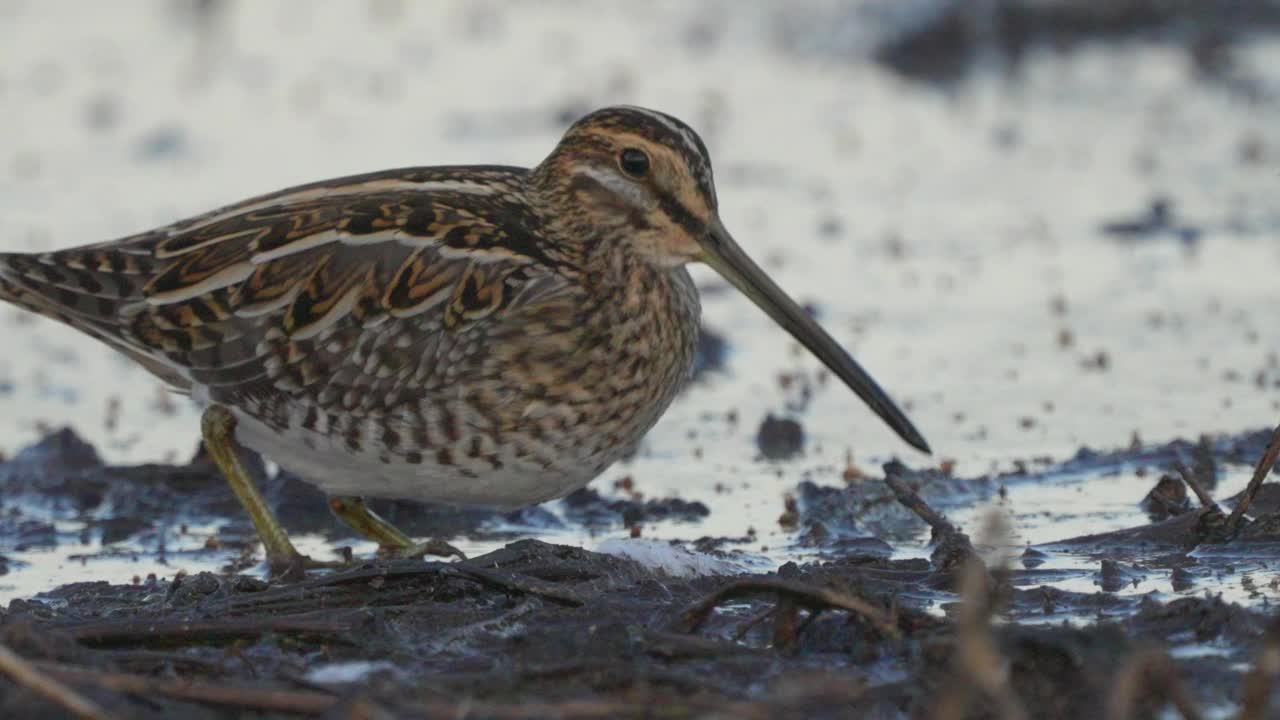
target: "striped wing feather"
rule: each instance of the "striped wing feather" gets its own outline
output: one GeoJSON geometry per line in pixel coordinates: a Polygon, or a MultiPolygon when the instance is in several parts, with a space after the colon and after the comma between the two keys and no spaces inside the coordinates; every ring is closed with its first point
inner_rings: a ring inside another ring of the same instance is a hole
{"type": "Polygon", "coordinates": [[[478,169],[471,175],[426,169],[356,177],[308,186],[253,200],[155,231],[113,242],[37,255],[0,256],[0,296],[81,329],[118,348],[179,389],[205,385],[215,400],[264,392],[312,390],[344,405],[389,405],[411,374],[423,375],[422,357],[448,349],[455,337],[514,304],[543,302],[562,296],[569,288],[538,249],[536,220],[502,184],[519,184],[516,170],[478,169]],[[370,381],[383,381],[376,403],[369,400],[370,381]],[[360,389],[367,397],[349,397],[360,389]]]}

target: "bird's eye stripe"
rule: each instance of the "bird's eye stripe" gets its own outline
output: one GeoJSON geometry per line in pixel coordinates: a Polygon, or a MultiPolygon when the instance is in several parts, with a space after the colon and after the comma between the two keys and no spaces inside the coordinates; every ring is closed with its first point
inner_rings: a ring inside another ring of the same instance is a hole
{"type": "Polygon", "coordinates": [[[705,231],[705,223],[701,222],[673,196],[668,193],[661,193],[658,197],[659,206],[668,217],[692,236],[701,236],[705,231]]]}

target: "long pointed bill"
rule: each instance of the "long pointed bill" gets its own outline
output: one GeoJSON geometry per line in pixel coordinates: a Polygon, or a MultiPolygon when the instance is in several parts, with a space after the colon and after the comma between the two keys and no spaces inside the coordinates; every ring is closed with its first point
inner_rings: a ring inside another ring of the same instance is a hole
{"type": "Polygon", "coordinates": [[[850,388],[908,444],[926,453],[931,452],[925,439],[874,380],[846,351],[768,277],[745,253],[717,219],[712,224],[701,243],[704,252],[701,259],[717,271],[761,308],[777,323],[816,356],[850,388]]]}

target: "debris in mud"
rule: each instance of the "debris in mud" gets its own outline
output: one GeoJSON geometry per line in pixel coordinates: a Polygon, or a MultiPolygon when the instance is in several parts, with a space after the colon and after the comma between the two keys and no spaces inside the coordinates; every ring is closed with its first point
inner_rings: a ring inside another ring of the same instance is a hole
{"type": "Polygon", "coordinates": [[[571,493],[563,499],[562,506],[567,519],[587,527],[631,526],[667,520],[693,522],[709,515],[710,511],[705,504],[695,501],[687,501],[677,498],[653,499],[645,501],[631,498],[605,498],[589,486],[571,493]]]}
{"type": "Polygon", "coordinates": [[[717,576],[730,575],[746,571],[750,560],[740,552],[726,552],[710,546],[706,543],[695,543],[693,550],[676,541],[646,540],[632,537],[627,539],[613,538],[601,542],[597,548],[597,552],[633,560],[659,576],[684,578],[704,576],[717,576]]]}
{"type": "Polygon", "coordinates": [[[1048,554],[1035,548],[1027,547],[1020,557],[1020,561],[1023,566],[1028,569],[1033,569],[1042,565],[1049,558],[1048,554]]]}
{"type": "MultiPolygon", "coordinates": [[[[1276,427],[1267,443],[1265,450],[1260,453],[1251,480],[1227,519],[1224,528],[1224,535],[1230,539],[1246,523],[1245,514],[1252,506],[1263,487],[1266,479],[1275,469],[1277,461],[1280,457],[1280,426],[1276,427]]],[[[1268,522],[1267,527],[1274,526],[1275,522],[1268,522]]],[[[1273,510],[1269,514],[1276,514],[1273,510]]]]}
{"type": "Polygon", "coordinates": [[[785,460],[796,456],[802,452],[805,440],[804,430],[799,422],[788,418],[780,418],[767,414],[756,435],[756,444],[763,457],[770,460],[785,460]]]}
{"type": "Polygon", "coordinates": [[[1155,240],[1171,237],[1176,239],[1186,246],[1192,246],[1199,240],[1202,232],[1198,227],[1176,222],[1173,210],[1173,202],[1167,198],[1160,197],[1152,200],[1146,214],[1133,219],[1108,221],[1100,227],[1102,233],[1111,237],[1119,242],[1132,243],[1155,240]]]}
{"type": "Polygon", "coordinates": [[[1111,365],[1111,359],[1109,353],[1105,350],[1098,350],[1093,354],[1083,357],[1080,362],[1082,368],[1089,371],[1106,372],[1111,365]]]}
{"type": "Polygon", "coordinates": [[[1190,505],[1185,484],[1172,476],[1165,474],[1160,477],[1156,484],[1142,501],[1142,505],[1153,522],[1158,522],[1189,511],[1190,505]]]}
{"type": "MultiPolygon", "coordinates": [[[[772,718],[926,715],[950,690],[949,679],[966,658],[985,658],[969,671],[986,673],[986,662],[1009,667],[1007,684],[990,686],[1033,718],[1099,715],[1116,689],[1115,676],[1153,645],[1234,642],[1236,648],[1211,672],[1198,668],[1195,658],[1171,660],[1167,670],[1185,692],[1179,701],[1204,706],[1235,695],[1245,676],[1231,664],[1248,662],[1248,642],[1269,620],[1255,612],[1213,600],[1141,601],[1128,617],[1088,627],[956,624],[924,610],[948,594],[924,588],[918,562],[877,559],[784,566],[777,574],[661,579],[630,560],[523,540],[465,563],[373,562],[288,585],[269,586],[253,578],[200,574],[165,583],[68,585],[28,601],[14,601],[0,618],[0,639],[27,667],[120,716],[158,717],[209,709],[314,715],[337,711],[356,682],[364,716],[555,716],[584,706],[610,717],[643,717],[656,705],[679,714],[772,718]],[[307,668],[307,683],[298,683],[299,668],[307,668]]],[[[0,713],[13,717],[50,712],[50,700],[19,690],[13,681],[0,682],[0,713]]],[[[1011,615],[1043,612],[1044,594],[1020,591],[1009,597],[1011,615]]],[[[1058,592],[1055,612],[1089,612],[1087,597],[1058,592]]],[[[974,710],[993,700],[974,697],[974,710]]]]}
{"type": "Polygon", "coordinates": [[[884,465],[885,483],[893,493],[897,501],[927,523],[931,529],[931,542],[935,546],[930,558],[937,573],[949,573],[976,559],[976,552],[967,535],[926,503],[907,481],[917,479],[918,475],[896,460],[884,465]]]}
{"type": "Polygon", "coordinates": [[[1105,592],[1116,592],[1130,585],[1136,586],[1139,580],[1144,579],[1144,575],[1134,568],[1126,566],[1112,559],[1102,559],[1096,581],[1105,592]]]}
{"type": "Polygon", "coordinates": [[[1175,567],[1170,574],[1171,587],[1178,592],[1182,592],[1191,589],[1195,584],[1195,577],[1184,567],[1175,567]]]}
{"type": "Polygon", "coordinates": [[[692,373],[695,381],[702,378],[706,373],[722,371],[725,366],[728,353],[728,342],[724,335],[702,323],[699,329],[699,338],[695,353],[692,373]]]}
{"type": "MultiPolygon", "coordinates": [[[[811,481],[803,481],[796,487],[798,516],[796,523],[810,529],[808,536],[812,542],[812,527],[821,526],[821,532],[833,542],[872,537],[884,540],[906,540],[917,536],[925,524],[909,509],[898,503],[890,487],[865,476],[859,483],[842,487],[821,486],[811,481]]],[[[989,478],[956,478],[944,469],[926,469],[911,473],[910,482],[914,490],[931,503],[943,507],[971,503],[993,496],[996,484],[989,478]]]]}
{"type": "MultiPolygon", "coordinates": [[[[1235,0],[1226,9],[1214,3],[1132,0],[1111,3],[1106,0],[1062,0],[1048,3],[1034,0],[1009,0],[990,3],[916,3],[915,12],[902,12],[896,7],[880,16],[890,30],[873,55],[876,61],[908,79],[947,85],[963,79],[982,53],[994,53],[1016,71],[1025,57],[1035,50],[1061,51],[1089,43],[1142,40],[1184,48],[1200,78],[1235,81],[1232,48],[1253,36],[1280,29],[1280,7],[1270,0],[1235,0]]],[[[857,5],[805,18],[803,25],[811,36],[830,39],[837,46],[853,23],[867,23],[862,7],[857,5]]]]}
{"type": "MultiPolygon", "coordinates": [[[[96,450],[68,428],[62,428],[47,435],[37,444],[21,450],[12,458],[0,464],[0,487],[4,488],[6,498],[28,493],[42,493],[61,496],[66,494],[64,484],[68,475],[101,468],[102,462],[96,450]]],[[[80,498],[76,502],[83,503],[86,499],[80,498]]]]}

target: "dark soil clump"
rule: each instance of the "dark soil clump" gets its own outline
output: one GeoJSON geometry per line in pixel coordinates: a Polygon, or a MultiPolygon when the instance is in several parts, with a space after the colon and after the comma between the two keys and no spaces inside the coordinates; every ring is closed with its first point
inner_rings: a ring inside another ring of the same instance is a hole
{"type": "MultiPolygon", "coordinates": [[[[1138,712],[1238,702],[1248,668],[1269,630],[1267,615],[1211,596],[1168,599],[1133,589],[1158,577],[1182,588],[1211,587],[1215,574],[1277,563],[1279,493],[1264,484],[1238,537],[1221,538],[1222,512],[1200,486],[1197,505],[1162,478],[1163,496],[1190,506],[1158,523],[1024,549],[1015,567],[985,566],[980,546],[946,518],[944,510],[994,493],[997,482],[889,463],[883,475],[834,489],[806,482],[798,487],[796,539],[825,559],[753,574],[674,577],[617,556],[525,539],[462,562],[359,561],[294,582],[275,582],[230,570],[63,585],[0,610],[0,648],[13,651],[0,684],[0,717],[52,716],[68,702],[85,701],[117,717],[223,716],[430,717],[650,717],[656,707],[669,717],[727,716],[752,718],[933,717],[944,706],[968,707],[968,717],[1007,716],[1038,718],[1101,716],[1120,705],[1138,712]],[[1095,553],[1084,593],[1053,586],[1080,573],[1046,564],[1061,552],[1095,553]],[[928,528],[929,558],[898,559],[885,537],[917,538],[928,528]],[[14,664],[71,692],[51,700],[14,678],[14,664]],[[1194,651],[1214,647],[1212,664],[1194,651]]],[[[199,456],[188,466],[105,467],[89,447],[64,430],[0,466],[5,502],[0,538],[7,545],[64,542],[53,524],[24,518],[17,502],[38,503],[71,517],[90,517],[103,539],[132,538],[163,553],[163,529],[196,517],[227,519],[217,549],[254,549],[249,528],[217,473],[199,456]]],[[[579,490],[557,506],[510,515],[387,503],[378,510],[419,534],[513,532],[512,528],[598,527],[701,519],[708,507],[679,499],[645,500],[623,485],[627,498],[579,490]]],[[[257,469],[287,526],[340,537],[319,493],[289,475],[269,476],[257,469]]],[[[1080,464],[1181,463],[1190,443],[1103,454],[1082,452],[1067,463],[1001,481],[1043,481],[1080,464]]],[[[1200,443],[1203,468],[1185,471],[1189,481],[1268,439],[1251,435],[1200,443]]]]}
{"type": "MultiPolygon", "coordinates": [[[[205,573],[137,584],[83,583],[64,586],[29,601],[14,601],[0,619],[0,638],[37,670],[76,688],[108,711],[130,717],[164,717],[182,713],[262,711],[268,715],[341,713],[351,702],[396,717],[452,717],[464,712],[481,717],[573,716],[569,708],[594,707],[602,717],[644,717],[655,705],[680,718],[725,712],[737,717],[926,717],[937,698],[955,689],[971,638],[953,622],[930,613],[919,588],[931,571],[916,561],[867,560],[784,567],[778,574],[683,580],[659,577],[627,560],[530,540],[463,563],[377,562],[279,587],[251,577],[205,573]]],[[[1241,641],[1241,654],[1267,618],[1219,601],[1186,599],[1166,604],[1146,599],[1128,619],[1084,628],[1015,625],[981,631],[1008,665],[1008,689],[1033,719],[1100,714],[1118,674],[1139,655],[1141,643],[1181,637],[1194,642],[1241,641]]],[[[1229,673],[1189,673],[1193,660],[1173,665],[1197,696],[1214,697],[1239,678],[1229,673]]],[[[0,711],[8,718],[49,711],[49,705],[10,684],[0,684],[0,711]]],[[[1035,592],[1022,592],[1011,597],[1014,610],[1034,611],[1045,602],[1035,592]]],[[[1059,594],[1054,604],[1079,610],[1091,605],[1089,598],[1059,594]]],[[[973,698],[973,708],[987,707],[987,699],[973,698]]]]}
{"type": "Polygon", "coordinates": [[[798,421],[788,418],[778,418],[769,414],[763,421],[757,433],[756,440],[757,447],[764,458],[771,460],[785,460],[799,455],[803,450],[805,439],[803,427],[798,421]]]}

